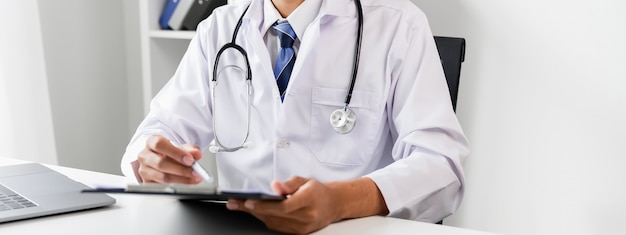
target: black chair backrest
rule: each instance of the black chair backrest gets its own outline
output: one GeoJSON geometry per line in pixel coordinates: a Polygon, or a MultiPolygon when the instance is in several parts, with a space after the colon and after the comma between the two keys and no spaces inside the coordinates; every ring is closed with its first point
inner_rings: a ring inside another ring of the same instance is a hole
{"type": "Polygon", "coordinates": [[[442,37],[436,36],[434,38],[437,46],[447,82],[451,98],[453,109],[456,110],[457,97],[458,93],[459,82],[460,76],[461,64],[464,60],[465,54],[465,38],[442,37]]]}

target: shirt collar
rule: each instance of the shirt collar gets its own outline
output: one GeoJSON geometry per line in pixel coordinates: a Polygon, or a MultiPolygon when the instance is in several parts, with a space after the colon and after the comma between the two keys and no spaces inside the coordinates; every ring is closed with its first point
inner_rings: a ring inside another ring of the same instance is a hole
{"type": "MultiPolygon", "coordinates": [[[[299,39],[302,37],[308,25],[312,23],[319,13],[322,4],[322,0],[304,0],[287,18],[287,20],[290,24],[299,39]]],[[[265,35],[267,31],[278,19],[283,19],[270,0],[263,0],[263,22],[260,27],[260,31],[261,35],[265,35]]]]}

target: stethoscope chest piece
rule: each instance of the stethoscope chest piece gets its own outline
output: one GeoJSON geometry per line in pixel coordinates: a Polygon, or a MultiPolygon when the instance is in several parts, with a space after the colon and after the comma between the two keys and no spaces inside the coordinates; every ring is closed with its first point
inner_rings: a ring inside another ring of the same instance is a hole
{"type": "Polygon", "coordinates": [[[330,123],[337,133],[342,134],[346,134],[348,133],[354,128],[356,120],[356,116],[354,112],[353,112],[349,109],[343,108],[345,109],[338,109],[333,112],[332,113],[330,117],[330,123]]]}

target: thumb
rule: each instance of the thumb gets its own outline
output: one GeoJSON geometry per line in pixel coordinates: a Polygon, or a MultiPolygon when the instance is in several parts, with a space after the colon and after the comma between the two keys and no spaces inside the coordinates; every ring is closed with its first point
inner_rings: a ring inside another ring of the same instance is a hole
{"type": "Polygon", "coordinates": [[[290,195],[294,193],[303,185],[307,182],[310,181],[308,180],[310,179],[296,176],[292,177],[285,182],[281,182],[276,180],[273,181],[271,186],[273,191],[277,194],[280,195],[290,195]]]}

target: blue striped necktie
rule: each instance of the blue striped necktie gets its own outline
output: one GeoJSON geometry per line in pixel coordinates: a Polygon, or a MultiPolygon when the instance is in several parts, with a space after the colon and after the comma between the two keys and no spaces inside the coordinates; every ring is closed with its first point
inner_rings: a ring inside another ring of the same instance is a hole
{"type": "Polygon", "coordinates": [[[274,74],[281,97],[281,100],[284,100],[285,91],[287,87],[292,70],[294,66],[296,57],[293,47],[294,42],[297,37],[294,31],[290,25],[287,21],[282,21],[284,22],[277,23],[272,26],[276,32],[280,41],[281,47],[280,51],[277,58],[274,68],[274,74]]]}

